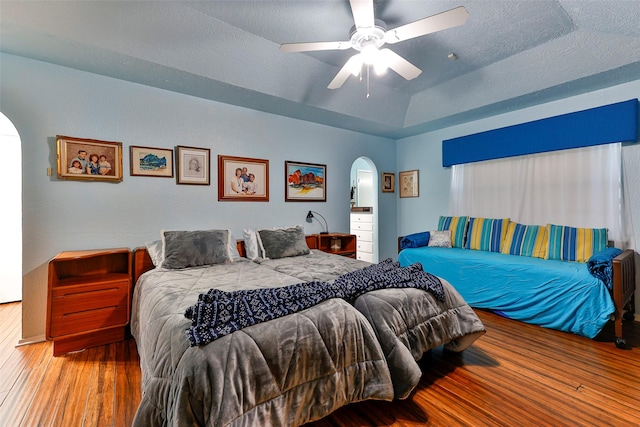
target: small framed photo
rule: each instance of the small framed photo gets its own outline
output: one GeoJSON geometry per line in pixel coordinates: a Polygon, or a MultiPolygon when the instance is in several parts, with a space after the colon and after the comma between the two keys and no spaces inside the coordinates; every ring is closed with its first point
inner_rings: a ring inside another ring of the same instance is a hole
{"type": "Polygon", "coordinates": [[[198,185],[210,185],[210,149],[182,146],[176,146],[176,168],[177,184],[198,185]]]}
{"type": "Polygon", "coordinates": [[[392,193],[395,192],[395,174],[393,173],[384,173],[383,171],[382,176],[381,184],[382,188],[382,192],[392,193]]]}
{"type": "Polygon", "coordinates": [[[418,170],[407,171],[399,172],[400,197],[419,197],[419,179],[418,170]]]}
{"type": "Polygon", "coordinates": [[[261,159],[218,155],[218,201],[269,201],[269,161],[261,159]]]}
{"type": "Polygon", "coordinates": [[[121,182],[123,178],[122,165],[122,143],[78,138],[58,135],[56,139],[57,147],[57,179],[121,182]]]}
{"type": "Polygon", "coordinates": [[[326,202],[326,165],[289,161],[285,161],[285,202],[298,201],[306,202],[315,201],[326,202]]]}
{"type": "Polygon", "coordinates": [[[173,150],[169,149],[135,146],[130,146],[130,176],[166,177],[172,178],[174,176],[173,167],[173,150]]]}

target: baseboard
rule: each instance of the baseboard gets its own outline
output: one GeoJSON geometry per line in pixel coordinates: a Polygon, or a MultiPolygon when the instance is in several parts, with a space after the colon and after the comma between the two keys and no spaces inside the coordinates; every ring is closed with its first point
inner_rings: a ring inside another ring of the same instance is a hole
{"type": "Polygon", "coordinates": [[[16,346],[16,347],[26,345],[38,343],[46,341],[46,339],[45,335],[37,335],[39,336],[35,336],[21,339],[16,346]]]}

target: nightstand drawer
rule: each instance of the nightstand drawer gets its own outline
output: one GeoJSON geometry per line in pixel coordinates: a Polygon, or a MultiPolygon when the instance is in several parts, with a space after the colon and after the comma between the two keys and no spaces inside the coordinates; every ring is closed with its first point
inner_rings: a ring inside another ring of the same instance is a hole
{"type": "Polygon", "coordinates": [[[109,327],[128,324],[129,294],[129,280],[121,280],[108,283],[103,283],[91,285],[62,287],[53,290],[52,296],[50,333],[51,337],[56,337],[109,327]]]}

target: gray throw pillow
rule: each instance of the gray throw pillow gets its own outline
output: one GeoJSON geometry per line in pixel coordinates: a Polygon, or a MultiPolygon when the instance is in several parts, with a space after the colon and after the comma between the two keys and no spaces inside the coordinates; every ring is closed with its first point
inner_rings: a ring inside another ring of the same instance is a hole
{"type": "Polygon", "coordinates": [[[445,230],[443,231],[430,231],[430,238],[428,243],[428,247],[441,247],[450,248],[452,247],[451,238],[451,230],[445,230]]]}
{"type": "Polygon", "coordinates": [[[264,251],[264,258],[275,259],[309,254],[310,251],[307,245],[304,233],[304,229],[299,226],[280,229],[264,229],[257,232],[260,242],[260,244],[264,251]]]}
{"type": "Polygon", "coordinates": [[[162,267],[168,269],[177,269],[189,267],[218,264],[222,264],[230,262],[229,248],[228,244],[229,240],[229,230],[199,230],[197,231],[163,231],[163,239],[164,259],[162,263],[162,267]]]}

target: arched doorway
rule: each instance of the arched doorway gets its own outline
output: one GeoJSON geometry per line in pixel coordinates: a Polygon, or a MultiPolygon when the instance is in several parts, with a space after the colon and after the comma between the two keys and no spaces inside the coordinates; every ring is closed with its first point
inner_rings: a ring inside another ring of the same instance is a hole
{"type": "Polygon", "coordinates": [[[22,301],[22,200],[21,196],[22,184],[21,141],[17,130],[13,124],[4,114],[0,112],[0,143],[2,147],[5,161],[0,169],[0,198],[4,204],[3,217],[4,235],[6,239],[0,247],[0,303],[22,301]]]}
{"type": "Polygon", "coordinates": [[[350,179],[352,190],[352,196],[350,212],[350,227],[351,233],[358,235],[358,258],[370,262],[379,262],[378,227],[378,193],[379,183],[378,172],[376,167],[372,160],[366,157],[360,157],[353,162],[351,169],[350,179]],[[365,221],[364,227],[360,222],[365,221]],[[369,221],[371,224],[369,228],[369,221]]]}

